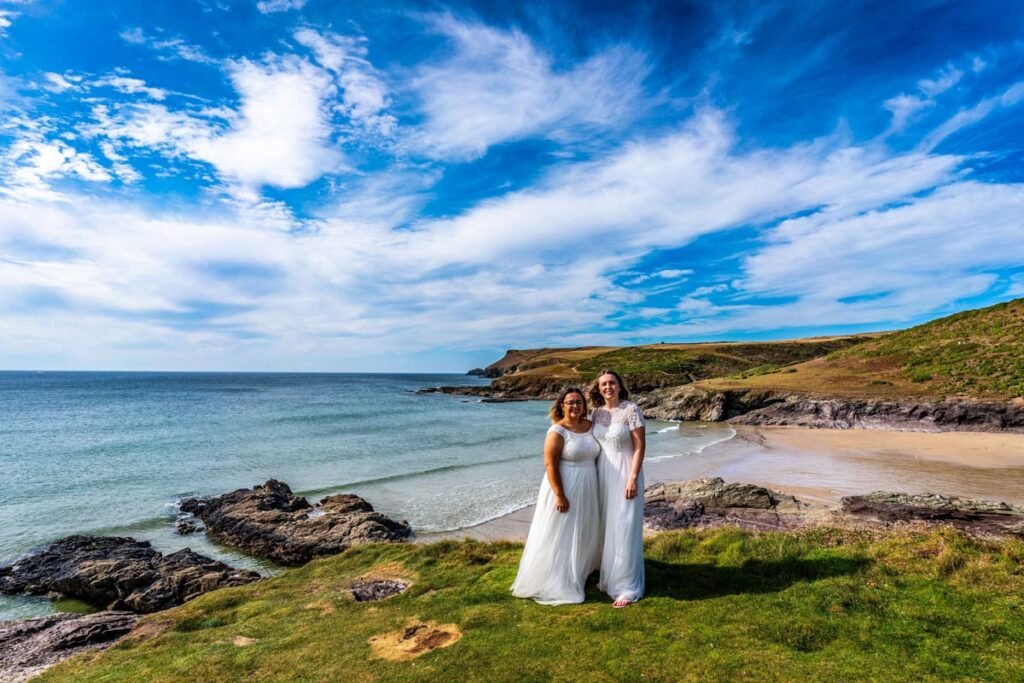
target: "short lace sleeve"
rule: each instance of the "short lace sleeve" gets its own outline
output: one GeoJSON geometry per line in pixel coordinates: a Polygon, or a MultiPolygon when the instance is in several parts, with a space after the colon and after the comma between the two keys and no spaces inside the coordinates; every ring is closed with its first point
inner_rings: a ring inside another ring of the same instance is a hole
{"type": "Polygon", "coordinates": [[[560,435],[564,439],[568,439],[566,431],[562,426],[557,424],[552,424],[547,431],[547,433],[554,433],[560,435]]]}
{"type": "Polygon", "coordinates": [[[645,427],[645,422],[641,409],[635,404],[631,404],[626,411],[626,419],[630,430],[632,430],[645,427]]]}

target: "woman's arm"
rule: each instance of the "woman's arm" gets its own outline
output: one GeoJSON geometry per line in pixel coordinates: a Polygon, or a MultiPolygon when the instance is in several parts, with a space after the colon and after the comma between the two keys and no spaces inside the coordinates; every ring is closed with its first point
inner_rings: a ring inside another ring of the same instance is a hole
{"type": "Polygon", "coordinates": [[[569,510],[569,502],[565,496],[559,468],[559,464],[564,446],[564,438],[556,432],[549,432],[546,437],[544,447],[545,467],[548,481],[556,497],[556,510],[562,514],[569,510]]]}
{"type": "Polygon", "coordinates": [[[637,493],[637,482],[642,466],[645,454],[646,441],[645,436],[645,427],[641,426],[631,430],[630,432],[634,448],[631,471],[626,485],[625,494],[626,499],[632,499],[636,497],[637,493]]]}

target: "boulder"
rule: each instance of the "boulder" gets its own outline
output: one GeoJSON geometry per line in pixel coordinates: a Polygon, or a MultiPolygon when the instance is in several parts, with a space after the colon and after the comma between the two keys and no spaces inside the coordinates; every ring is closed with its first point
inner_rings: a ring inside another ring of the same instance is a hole
{"type": "Polygon", "coordinates": [[[63,660],[84,651],[108,647],[131,631],[140,617],[134,613],[121,611],[105,611],[85,615],[66,613],[54,614],[38,618],[15,621],[0,622],[0,680],[11,683],[21,683],[63,660]]]}
{"type": "Polygon", "coordinates": [[[739,483],[726,483],[722,478],[705,478],[687,481],[654,484],[645,490],[645,524],[650,528],[658,530],[733,525],[750,529],[790,529],[809,524],[817,518],[817,513],[806,512],[810,507],[791,496],[751,484],[739,483]]]}
{"type": "Polygon", "coordinates": [[[78,535],[64,538],[33,554],[0,568],[0,593],[22,593],[34,595],[60,594],[80,599],[101,608],[146,613],[155,612],[175,606],[209,591],[228,586],[242,585],[258,580],[261,576],[253,571],[239,570],[186,549],[167,555],[160,554],[146,542],[124,537],[102,537],[78,535]]]}
{"type": "Polygon", "coordinates": [[[313,506],[303,497],[296,497],[285,483],[270,479],[265,484],[248,489],[241,489],[216,497],[184,500],[181,504],[181,511],[202,519],[208,534],[217,541],[255,555],[286,565],[301,565],[312,559],[339,553],[352,546],[366,543],[403,541],[411,535],[410,527],[373,510],[371,504],[355,495],[330,496],[313,506]]]}

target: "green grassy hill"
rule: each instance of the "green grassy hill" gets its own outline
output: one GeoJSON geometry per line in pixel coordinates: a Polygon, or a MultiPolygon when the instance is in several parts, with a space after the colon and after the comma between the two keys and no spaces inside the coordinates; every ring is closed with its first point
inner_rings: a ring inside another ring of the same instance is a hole
{"type": "Polygon", "coordinates": [[[608,599],[591,590],[586,603],[555,608],[512,597],[509,591],[521,552],[521,544],[462,542],[364,546],[249,586],[217,591],[178,608],[145,618],[140,635],[107,651],[74,658],[39,677],[40,683],[282,681],[683,681],[806,680],[823,681],[1020,680],[1024,675],[1024,542],[978,542],[952,531],[899,532],[873,536],[865,532],[822,528],[802,533],[750,533],[734,530],[662,533],[646,540],[647,598],[624,610],[611,609],[608,599]],[[347,588],[362,577],[402,578],[412,583],[406,592],[377,603],[354,603],[347,588]]]}
{"type": "Polygon", "coordinates": [[[495,388],[527,392],[548,377],[588,384],[602,368],[612,367],[625,376],[632,389],[643,390],[693,383],[712,390],[737,389],[779,390],[841,396],[863,396],[883,398],[938,398],[953,397],[1008,399],[1024,397],[1024,299],[956,314],[902,331],[853,336],[756,343],[661,344],[631,347],[598,347],[513,351],[491,367],[507,373],[493,381],[495,388]]]}
{"type": "Polygon", "coordinates": [[[1011,398],[1024,396],[1024,298],[981,309],[963,312],[873,340],[830,355],[829,360],[839,365],[851,365],[859,361],[881,361],[887,364],[901,377],[915,383],[924,384],[932,391],[940,394],[1011,398]]]}
{"type": "Polygon", "coordinates": [[[594,380],[602,369],[610,367],[622,374],[631,388],[642,391],[660,387],[684,384],[708,378],[744,372],[766,371],[828,354],[859,342],[864,337],[835,337],[775,342],[737,343],[661,344],[630,347],[589,347],[577,349],[544,349],[529,351],[512,350],[501,360],[489,366],[487,370],[500,370],[507,373],[493,381],[496,388],[528,386],[530,382],[550,378],[571,380],[586,384],[594,380]]]}

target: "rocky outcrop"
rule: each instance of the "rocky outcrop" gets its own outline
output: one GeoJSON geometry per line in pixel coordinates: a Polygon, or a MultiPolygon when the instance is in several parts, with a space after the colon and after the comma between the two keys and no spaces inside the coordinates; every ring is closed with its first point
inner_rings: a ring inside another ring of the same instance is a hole
{"type": "Polygon", "coordinates": [[[535,400],[553,400],[567,387],[580,387],[580,381],[571,379],[534,375],[508,375],[496,379],[488,386],[444,386],[421,389],[416,393],[439,393],[478,397],[484,402],[505,402],[535,400]]]}
{"type": "Polygon", "coordinates": [[[489,386],[439,386],[424,388],[417,390],[416,394],[426,394],[439,393],[451,395],[466,396],[479,398],[483,402],[510,402],[536,400],[540,398],[528,395],[511,395],[506,392],[498,391],[489,386]]]}
{"type": "Polygon", "coordinates": [[[811,511],[811,507],[788,495],[750,484],[725,482],[720,477],[652,485],[645,490],[645,526],[657,530],[692,528],[707,528],[727,525],[756,530],[786,530],[808,525],[817,520],[817,513],[811,511]]]}
{"type": "Polygon", "coordinates": [[[48,668],[67,658],[82,652],[108,647],[131,631],[139,618],[135,613],[121,611],[104,611],[86,615],[59,613],[38,618],[16,621],[0,622],[0,681],[19,683],[37,675],[48,668]]]}
{"type": "Polygon", "coordinates": [[[314,506],[303,497],[296,497],[285,483],[270,479],[264,485],[239,490],[216,497],[186,500],[181,503],[181,510],[202,520],[209,535],[216,540],[249,553],[287,565],[303,564],[314,558],[337,554],[352,546],[366,543],[402,541],[411,535],[411,527],[375,511],[368,502],[354,495],[329,496],[314,506]]]}
{"type": "Polygon", "coordinates": [[[1018,507],[999,502],[983,501],[933,494],[912,495],[903,493],[875,492],[867,495],[843,497],[840,502],[840,508],[843,513],[859,518],[885,523],[901,521],[919,521],[945,523],[970,532],[989,535],[1014,536],[1024,538],[1024,507],[1018,507]]]}
{"type": "Polygon", "coordinates": [[[129,538],[76,535],[64,538],[31,555],[0,569],[0,593],[21,593],[35,595],[58,594],[80,599],[101,608],[146,613],[155,612],[181,604],[202,594],[222,587],[243,585],[259,579],[260,575],[253,571],[239,570],[186,549],[165,556],[152,548],[149,543],[129,538]]]}
{"type": "Polygon", "coordinates": [[[645,525],[653,530],[735,526],[750,530],[790,530],[826,523],[830,525],[885,528],[897,523],[908,523],[950,525],[972,535],[1024,538],[1024,508],[997,502],[974,500],[942,495],[877,492],[866,495],[845,497],[834,507],[806,504],[791,496],[750,484],[725,482],[720,477],[652,485],[645,490],[645,525]]]}
{"type": "Polygon", "coordinates": [[[1012,403],[956,400],[938,401],[896,401],[869,399],[840,399],[790,395],[781,400],[732,418],[728,421],[736,424],[794,426],[818,428],[847,429],[851,428],[920,431],[1024,432],[1024,410],[1012,403]]]}
{"type": "Polygon", "coordinates": [[[728,402],[734,397],[728,392],[712,392],[689,385],[685,385],[656,390],[633,398],[647,418],[675,421],[703,421],[714,422],[726,419],[730,410],[736,410],[728,402]]]}
{"type": "Polygon", "coordinates": [[[753,390],[735,390],[713,391],[689,385],[653,391],[636,399],[648,418],[672,420],[727,421],[734,424],[841,429],[855,428],[912,431],[1007,431],[1024,433],[1024,408],[1019,403],[958,400],[906,400],[902,401],[861,398],[835,398],[788,392],[753,390]]]}

